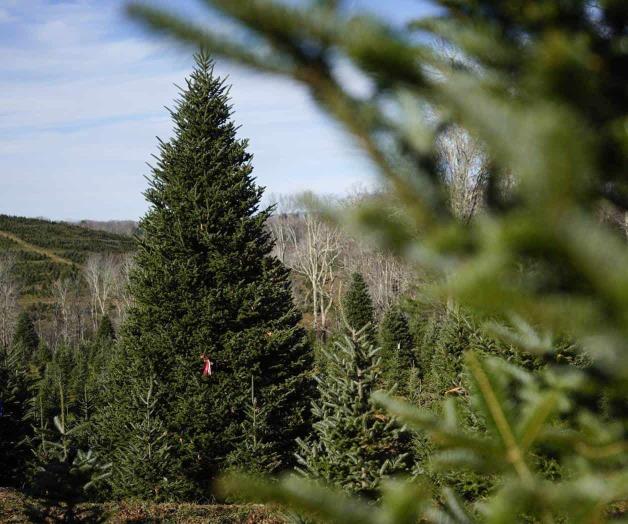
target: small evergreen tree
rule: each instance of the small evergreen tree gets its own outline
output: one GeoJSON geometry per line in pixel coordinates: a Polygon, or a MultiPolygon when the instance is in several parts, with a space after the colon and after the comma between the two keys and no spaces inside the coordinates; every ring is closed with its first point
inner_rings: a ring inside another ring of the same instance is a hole
{"type": "Polygon", "coordinates": [[[376,497],[382,480],[392,474],[400,472],[406,467],[405,440],[402,430],[396,427],[394,419],[386,416],[373,405],[370,398],[380,382],[380,361],[377,350],[370,345],[364,329],[352,338],[345,335],[344,340],[335,343],[334,350],[324,352],[329,361],[325,374],[317,377],[319,398],[311,405],[316,421],[314,425],[314,439],[298,440],[300,472],[308,477],[369,497],[376,497]]]}
{"type": "Polygon", "coordinates": [[[274,244],[265,224],[272,210],[259,210],[262,189],[255,184],[246,140],[237,139],[226,83],[214,76],[212,63],[206,53],[196,55],[196,66],[172,113],[175,134],[169,142],[160,144],[160,153],[146,195],[151,207],[139,226],[143,230],[129,287],[135,299],[120,334],[118,357],[111,362],[120,368],[112,371],[111,387],[118,415],[102,422],[103,439],[114,449],[125,445],[124,430],[133,418],[135,401],[126,383],[152,373],[163,388],[155,411],[174,440],[173,451],[181,460],[181,470],[192,482],[197,492],[188,495],[206,494],[212,477],[226,467],[226,458],[235,448],[246,413],[250,376],[254,376],[257,399],[267,408],[268,439],[286,467],[292,462],[295,438],[306,433],[311,353],[292,298],[288,271],[271,253],[274,244]],[[213,364],[213,375],[201,376],[201,355],[209,356],[213,364]]]}
{"type": "Polygon", "coordinates": [[[61,416],[66,422],[75,418],[74,411],[76,404],[77,396],[76,386],[80,384],[81,379],[75,375],[81,375],[81,366],[77,365],[76,350],[66,345],[59,346],[50,360],[37,369],[33,375],[33,383],[31,388],[33,409],[30,419],[37,421],[44,420],[51,423],[55,416],[61,416]]]}
{"type": "Polygon", "coordinates": [[[23,311],[18,318],[12,342],[13,346],[19,347],[23,353],[24,358],[30,359],[38,349],[40,340],[30,316],[26,311],[23,311]]]}
{"type": "Polygon", "coordinates": [[[253,377],[251,377],[251,385],[250,402],[246,408],[246,418],[241,426],[241,435],[239,439],[240,444],[227,456],[227,464],[230,469],[256,474],[272,473],[277,470],[281,463],[279,455],[273,448],[272,444],[267,442],[268,428],[267,420],[268,410],[265,406],[260,404],[255,395],[255,389],[253,377]]]}
{"type": "Polygon", "coordinates": [[[116,333],[110,318],[108,315],[104,315],[101,319],[95,337],[97,341],[110,342],[116,340],[116,333]]]}
{"type": "Polygon", "coordinates": [[[46,499],[53,504],[44,513],[36,516],[43,521],[47,521],[54,510],[62,509],[63,515],[63,522],[76,522],[76,503],[87,500],[99,484],[110,475],[110,464],[103,464],[92,450],[84,451],[74,445],[73,433],[80,429],[79,425],[70,428],[62,415],[54,417],[54,425],[58,433],[55,440],[42,439],[35,451],[35,469],[30,488],[33,493],[46,499]]]}
{"type": "Polygon", "coordinates": [[[157,414],[157,407],[159,396],[154,379],[150,378],[135,385],[137,418],[127,425],[127,438],[125,444],[115,450],[114,460],[115,466],[110,481],[113,496],[117,498],[127,497],[158,501],[169,501],[175,499],[184,492],[185,483],[180,475],[181,467],[173,452],[172,436],[168,434],[162,421],[157,414]]]}
{"type": "Polygon", "coordinates": [[[383,318],[380,327],[380,335],[381,355],[384,372],[384,377],[390,385],[396,383],[405,390],[405,386],[411,369],[418,366],[414,354],[414,343],[410,331],[407,318],[399,306],[393,305],[388,309],[383,318]]]}
{"type": "Polygon", "coordinates": [[[14,346],[4,349],[0,348],[0,465],[0,485],[7,486],[20,486],[23,482],[26,464],[30,456],[30,451],[24,440],[31,435],[31,428],[26,418],[29,400],[29,382],[28,375],[20,350],[14,346]]]}
{"type": "Polygon", "coordinates": [[[362,331],[365,338],[369,343],[375,345],[375,327],[374,310],[368,286],[363,277],[360,273],[356,272],[352,274],[349,286],[343,298],[342,303],[343,313],[349,328],[355,332],[362,331]]]}

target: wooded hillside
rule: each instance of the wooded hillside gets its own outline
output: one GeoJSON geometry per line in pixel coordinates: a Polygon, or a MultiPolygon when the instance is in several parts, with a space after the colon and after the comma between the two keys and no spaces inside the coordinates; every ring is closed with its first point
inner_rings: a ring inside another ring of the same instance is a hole
{"type": "Polygon", "coordinates": [[[22,299],[30,303],[44,301],[51,296],[51,289],[54,282],[77,273],[90,255],[95,253],[122,254],[130,252],[134,249],[134,241],[132,237],[90,229],[76,225],[42,219],[0,215],[0,254],[14,258],[14,273],[20,287],[22,299]]]}

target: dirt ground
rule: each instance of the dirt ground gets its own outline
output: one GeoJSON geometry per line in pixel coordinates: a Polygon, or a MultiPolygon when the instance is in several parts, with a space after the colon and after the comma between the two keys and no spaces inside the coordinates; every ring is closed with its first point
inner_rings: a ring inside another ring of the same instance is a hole
{"type": "MultiPolygon", "coordinates": [[[[240,523],[251,524],[282,524],[286,522],[278,513],[260,505],[218,505],[176,504],[172,503],[156,504],[137,502],[119,502],[121,503],[81,504],[75,509],[75,522],[87,523],[102,522],[115,524],[130,523],[198,523],[211,524],[215,523],[236,524],[240,523]]],[[[22,524],[27,523],[53,523],[64,522],[64,508],[51,507],[44,501],[29,498],[14,490],[0,487],[0,523],[22,524]]]]}

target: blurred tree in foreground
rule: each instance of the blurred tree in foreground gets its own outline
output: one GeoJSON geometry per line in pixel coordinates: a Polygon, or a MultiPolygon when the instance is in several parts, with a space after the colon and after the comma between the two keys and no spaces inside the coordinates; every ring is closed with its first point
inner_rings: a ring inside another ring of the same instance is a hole
{"type": "Polygon", "coordinates": [[[628,497],[627,447],[628,333],[628,249],[623,238],[597,219],[600,206],[612,206],[622,213],[628,212],[628,52],[627,38],[628,4],[624,0],[560,1],[439,0],[440,14],[397,29],[371,16],[349,16],[341,0],[320,0],[297,6],[270,0],[206,0],[208,5],[240,27],[227,36],[181,16],[134,4],[130,14],[152,28],[245,65],[294,79],[307,86],[319,106],[344,126],[368,154],[391,188],[391,205],[364,206],[346,219],[392,252],[437,275],[427,292],[470,309],[494,336],[555,363],[533,376],[518,367],[468,351],[464,361],[473,385],[470,392],[472,408],[486,422],[486,433],[467,432],[458,421],[456,399],[447,401],[441,418],[381,395],[376,400],[411,427],[426,433],[443,453],[433,460],[448,470],[467,469],[499,475],[500,481],[488,497],[467,511],[447,487],[432,501],[432,490],[421,481],[389,483],[377,509],[298,478],[272,484],[238,478],[227,483],[227,489],[261,501],[277,501],[323,520],[337,522],[416,522],[419,518],[442,522],[515,522],[527,516],[536,521],[600,522],[613,517],[612,504],[628,497]],[[449,201],[439,148],[444,136],[452,129],[462,129],[481,146],[482,211],[471,219],[458,213],[449,201]],[[591,363],[582,369],[561,364],[554,341],[567,334],[591,363]],[[565,473],[551,483],[536,470],[535,452],[550,449],[565,473]],[[370,81],[370,93],[360,97],[345,87],[340,73],[349,62],[370,81]]]}

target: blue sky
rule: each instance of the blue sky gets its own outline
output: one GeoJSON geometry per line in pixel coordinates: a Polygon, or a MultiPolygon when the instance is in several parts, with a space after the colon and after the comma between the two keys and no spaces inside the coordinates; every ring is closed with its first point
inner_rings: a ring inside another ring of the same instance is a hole
{"type": "MultiPolygon", "coordinates": [[[[168,41],[149,36],[124,17],[122,0],[0,0],[0,213],[58,219],[136,219],[147,210],[142,193],[146,186],[147,162],[156,151],[156,137],[169,138],[171,126],[165,106],[170,106],[179,85],[192,66],[191,51],[179,48],[168,41]]],[[[216,71],[230,77],[236,122],[241,125],[241,136],[249,138],[257,180],[269,193],[292,193],[309,189],[323,193],[342,193],[357,185],[373,184],[372,170],[360,151],[318,110],[303,89],[286,80],[259,74],[219,61],[216,71]]],[[[373,9],[397,24],[411,15],[424,14],[428,8],[417,0],[356,0],[348,3],[352,9],[373,9]]],[[[190,0],[171,2],[189,12],[200,12],[198,2],[190,0]]],[[[166,0],[148,3],[166,5],[166,0]]]]}

